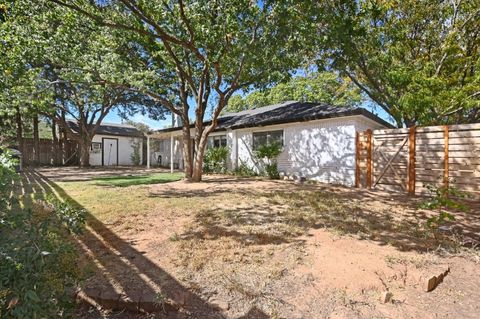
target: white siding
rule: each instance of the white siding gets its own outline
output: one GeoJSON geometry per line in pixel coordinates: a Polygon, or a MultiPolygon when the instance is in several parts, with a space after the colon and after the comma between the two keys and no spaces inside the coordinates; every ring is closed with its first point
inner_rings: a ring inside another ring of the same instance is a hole
{"type": "Polygon", "coordinates": [[[238,130],[237,133],[237,152],[238,156],[237,165],[239,166],[243,164],[249,167],[255,168],[259,169],[259,164],[256,160],[254,156],[252,148],[253,142],[252,130],[238,130]]]}
{"type": "MultiPolygon", "coordinates": [[[[95,135],[92,142],[102,143],[102,138],[109,138],[118,139],[118,165],[134,165],[131,159],[132,154],[134,153],[134,149],[133,144],[138,142],[140,145],[140,163],[142,163],[142,154],[143,152],[142,147],[143,139],[136,137],[113,136],[101,135],[95,135]]],[[[97,166],[102,166],[102,152],[94,153],[91,150],[90,155],[90,165],[97,166]]]]}
{"type": "Polygon", "coordinates": [[[369,128],[383,127],[377,123],[363,117],[345,117],[339,118],[289,124],[277,125],[266,127],[245,129],[237,131],[238,165],[244,163],[258,171],[262,170],[262,163],[256,160],[252,150],[253,132],[257,132],[284,129],[284,149],[278,158],[278,170],[291,177],[302,177],[328,183],[335,183],[353,186],[355,173],[355,131],[363,131],[369,128]]]}
{"type": "MultiPolygon", "coordinates": [[[[165,167],[170,167],[171,149],[171,141],[169,137],[164,139],[151,139],[151,162],[153,166],[158,166],[158,157],[161,156],[161,162],[160,166],[165,167]]],[[[180,136],[174,138],[174,143],[173,161],[176,167],[183,169],[183,143],[180,136]]]]}
{"type": "Polygon", "coordinates": [[[382,125],[377,122],[376,122],[365,117],[356,117],[355,120],[355,127],[357,132],[363,132],[369,129],[373,129],[371,130],[384,128],[386,127],[382,125]]]}
{"type": "Polygon", "coordinates": [[[230,151],[229,157],[228,159],[227,166],[229,170],[233,170],[237,165],[238,145],[237,135],[237,131],[233,130],[234,131],[230,130],[227,133],[227,145],[230,151]]]}
{"type": "MultiPolygon", "coordinates": [[[[263,170],[261,161],[255,158],[252,146],[254,132],[284,130],[284,149],[278,159],[278,165],[279,171],[290,177],[304,177],[322,182],[349,185],[354,185],[355,167],[355,132],[364,131],[369,128],[374,129],[383,127],[382,125],[363,116],[338,117],[337,118],[268,126],[234,130],[230,130],[226,132],[216,132],[210,135],[227,135],[227,144],[230,150],[230,156],[228,165],[229,169],[234,169],[242,164],[259,171],[263,170]]],[[[152,148],[152,163],[156,164],[156,155],[162,155],[162,164],[168,167],[170,155],[170,139],[165,139],[163,152],[154,152],[158,147],[152,148]]],[[[183,165],[181,135],[175,138],[175,149],[174,162],[179,163],[181,169],[183,165]]]]}
{"type": "Polygon", "coordinates": [[[285,134],[286,139],[285,144],[285,151],[279,159],[279,171],[285,171],[286,175],[300,176],[324,182],[330,183],[353,184],[355,161],[355,128],[352,122],[337,120],[330,121],[287,128],[285,134]]]}

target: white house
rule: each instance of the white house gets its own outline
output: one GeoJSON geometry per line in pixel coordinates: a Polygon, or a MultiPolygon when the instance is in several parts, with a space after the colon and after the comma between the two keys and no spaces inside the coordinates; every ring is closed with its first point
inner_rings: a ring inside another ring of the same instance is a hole
{"type": "MultiPolygon", "coordinates": [[[[125,124],[103,123],[98,128],[92,140],[92,145],[90,151],[90,165],[95,166],[107,166],[130,165],[142,164],[143,148],[143,142],[144,134],[132,125],[125,124]],[[133,157],[138,153],[138,163],[134,162],[133,157]]],[[[78,133],[78,125],[72,121],[67,121],[68,124],[73,133],[78,133]]]]}
{"type": "MultiPolygon", "coordinates": [[[[392,126],[364,108],[343,107],[314,103],[287,102],[237,113],[225,114],[218,119],[218,128],[209,136],[209,147],[228,146],[230,153],[228,164],[229,169],[234,169],[242,163],[258,171],[262,164],[254,157],[254,152],[258,145],[275,141],[280,142],[283,146],[283,151],[278,159],[278,168],[280,172],[289,177],[303,177],[323,182],[350,185],[354,184],[355,174],[355,140],[356,132],[362,132],[368,130],[392,126]]],[[[181,126],[157,131],[148,137],[152,140],[150,148],[149,163],[183,169],[181,126]]],[[[192,137],[195,129],[191,128],[192,137]]]]}

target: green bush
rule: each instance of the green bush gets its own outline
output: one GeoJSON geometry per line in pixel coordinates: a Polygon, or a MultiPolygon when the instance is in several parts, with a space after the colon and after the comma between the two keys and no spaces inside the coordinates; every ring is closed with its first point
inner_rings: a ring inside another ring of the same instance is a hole
{"type": "Polygon", "coordinates": [[[269,143],[271,144],[266,144],[259,146],[257,150],[255,151],[255,155],[259,160],[264,161],[264,165],[265,173],[270,179],[279,179],[280,176],[278,171],[277,158],[282,152],[282,145],[278,143],[269,143]]]}
{"type": "Polygon", "coordinates": [[[267,176],[271,179],[279,179],[280,177],[279,170],[278,172],[278,167],[276,162],[272,163],[265,164],[265,172],[267,176]]]}
{"type": "Polygon", "coordinates": [[[264,144],[258,147],[256,151],[255,152],[256,156],[261,159],[266,158],[270,160],[276,160],[277,157],[281,154],[282,150],[282,145],[278,143],[270,143],[268,144],[264,144]]]}
{"type": "Polygon", "coordinates": [[[15,167],[17,164],[16,160],[13,159],[8,149],[0,148],[0,212],[4,212],[5,209],[9,206],[12,199],[10,196],[12,189],[14,180],[18,179],[18,175],[15,170],[15,167]]]}
{"type": "Polygon", "coordinates": [[[441,186],[439,187],[429,184],[425,186],[428,190],[431,196],[428,200],[421,202],[419,207],[425,209],[437,210],[437,215],[428,218],[426,224],[427,228],[431,230],[436,239],[438,235],[438,228],[443,225],[447,221],[455,221],[455,216],[450,212],[453,210],[465,212],[469,210],[469,207],[460,201],[468,196],[463,192],[452,186],[441,186]]]}
{"type": "Polygon", "coordinates": [[[133,151],[130,157],[133,164],[137,166],[139,166],[141,163],[142,142],[140,141],[135,141],[135,139],[131,139],[130,141],[133,149],[133,151]]]}
{"type": "Polygon", "coordinates": [[[73,245],[68,239],[69,232],[77,234],[82,230],[85,219],[85,211],[76,209],[57,200],[53,200],[49,203],[37,204],[33,210],[13,211],[9,209],[10,202],[8,197],[2,197],[13,190],[11,180],[15,178],[14,167],[8,153],[1,155],[0,179],[2,198],[7,200],[1,202],[0,213],[0,318],[53,318],[70,317],[74,306],[72,298],[68,295],[69,289],[73,288],[81,276],[77,253],[73,245]]]}
{"type": "Polygon", "coordinates": [[[241,161],[240,160],[240,165],[236,168],[235,169],[233,173],[238,176],[247,177],[257,176],[258,175],[254,169],[248,166],[245,162],[241,161]]]}
{"type": "Polygon", "coordinates": [[[226,173],[227,169],[227,162],[229,151],[227,147],[220,147],[216,148],[208,148],[204,155],[204,172],[209,173],[226,173]]]}

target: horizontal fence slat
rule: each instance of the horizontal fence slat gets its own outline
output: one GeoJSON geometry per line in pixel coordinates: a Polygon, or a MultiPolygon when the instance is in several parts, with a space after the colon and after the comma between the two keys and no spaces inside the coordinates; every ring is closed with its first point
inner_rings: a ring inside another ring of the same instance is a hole
{"type": "MultiPolygon", "coordinates": [[[[415,185],[417,193],[426,193],[424,185],[431,184],[439,186],[444,185],[445,176],[447,172],[450,183],[464,191],[480,193],[480,123],[470,124],[451,125],[447,127],[443,125],[424,127],[416,127],[415,132],[414,147],[415,157],[415,185]],[[448,161],[448,168],[445,167],[445,161],[448,161]],[[448,151],[448,158],[444,152],[448,151]],[[448,145],[444,145],[447,140],[448,145]]],[[[405,192],[407,187],[410,155],[410,141],[405,142],[405,138],[409,136],[410,128],[401,128],[399,129],[387,129],[373,130],[372,135],[373,149],[372,153],[373,179],[378,189],[388,189],[405,192]]],[[[366,147],[361,149],[359,160],[360,179],[365,179],[367,151],[366,147]]],[[[367,134],[360,134],[362,138],[362,147],[366,140],[367,134]]]]}
{"type": "Polygon", "coordinates": [[[466,124],[450,125],[449,128],[451,131],[458,130],[480,130],[480,123],[474,123],[470,124],[466,124]]]}

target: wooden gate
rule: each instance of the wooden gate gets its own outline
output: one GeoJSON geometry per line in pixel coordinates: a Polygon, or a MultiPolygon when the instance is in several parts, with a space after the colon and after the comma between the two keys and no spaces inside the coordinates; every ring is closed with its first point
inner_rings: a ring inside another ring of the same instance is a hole
{"type": "Polygon", "coordinates": [[[475,196],[480,196],[480,124],[422,127],[403,129],[396,129],[368,130],[357,134],[356,141],[356,187],[362,187],[405,192],[410,194],[425,193],[427,184],[438,185],[452,185],[475,196]]]}

